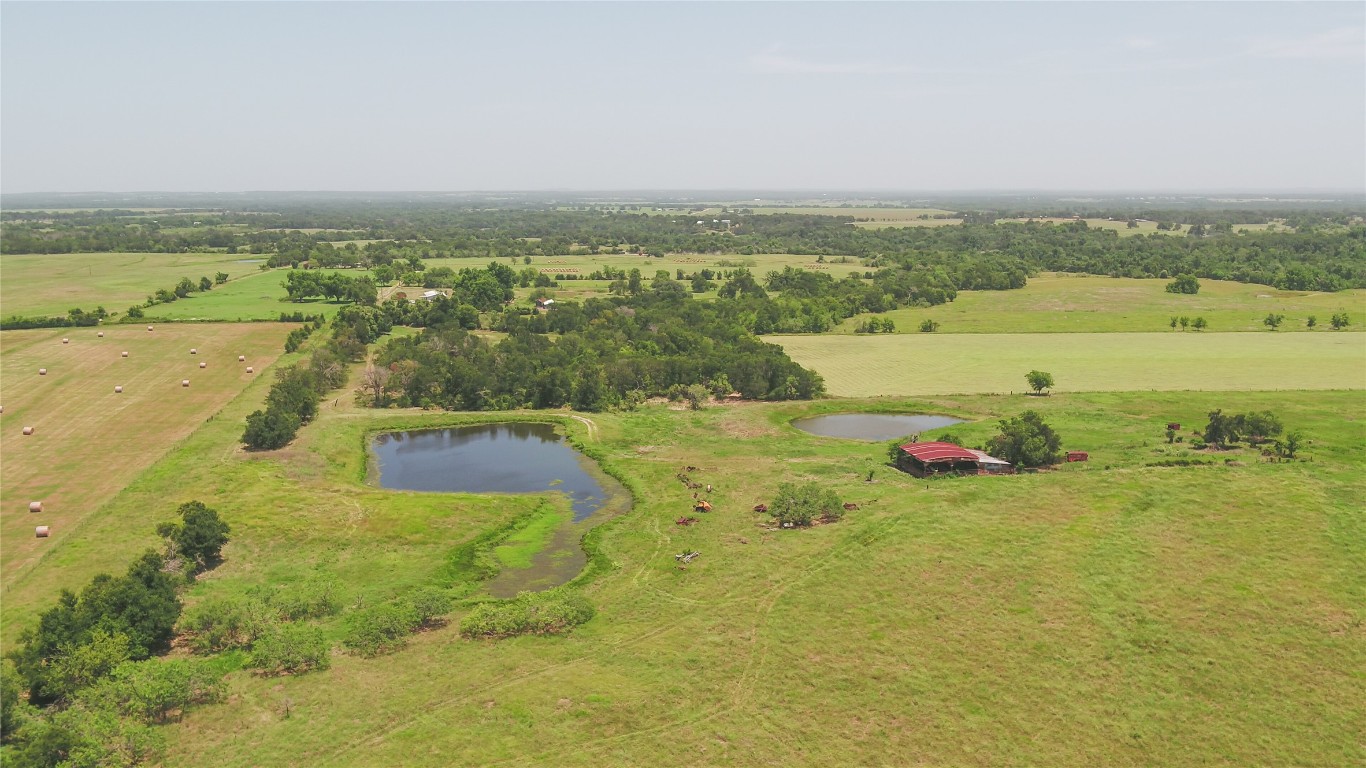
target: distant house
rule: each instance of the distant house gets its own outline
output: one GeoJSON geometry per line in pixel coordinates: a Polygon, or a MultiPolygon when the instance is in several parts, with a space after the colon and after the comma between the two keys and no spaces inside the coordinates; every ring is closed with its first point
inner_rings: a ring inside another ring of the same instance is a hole
{"type": "Polygon", "coordinates": [[[546,312],[553,308],[555,303],[554,299],[548,298],[542,298],[535,301],[537,311],[546,312]]]}
{"type": "Polygon", "coordinates": [[[981,452],[944,442],[925,442],[900,445],[896,464],[899,468],[918,476],[950,473],[973,474],[1014,474],[1014,467],[1009,463],[981,452]]]}
{"type": "Polygon", "coordinates": [[[428,290],[423,293],[421,297],[425,300],[432,300],[438,297],[444,295],[441,291],[435,290],[428,290]]]}

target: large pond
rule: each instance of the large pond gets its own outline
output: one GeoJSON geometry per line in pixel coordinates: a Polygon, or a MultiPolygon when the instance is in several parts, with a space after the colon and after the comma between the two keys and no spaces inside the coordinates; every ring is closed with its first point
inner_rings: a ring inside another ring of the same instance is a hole
{"type": "Polygon", "coordinates": [[[372,440],[372,477],[385,489],[432,492],[485,493],[526,493],[559,492],[568,497],[573,519],[556,529],[549,544],[534,556],[531,568],[506,569],[488,584],[490,594],[507,598],[523,590],[546,589],[565,582],[577,575],[587,561],[579,543],[586,530],[629,508],[629,493],[593,462],[568,445],[552,425],[535,423],[501,423],[384,433],[372,440]]]}
{"type": "Polygon", "coordinates": [[[892,439],[964,422],[964,420],[945,416],[922,414],[836,414],[797,419],[790,423],[797,429],[821,436],[875,441],[892,439]]]}

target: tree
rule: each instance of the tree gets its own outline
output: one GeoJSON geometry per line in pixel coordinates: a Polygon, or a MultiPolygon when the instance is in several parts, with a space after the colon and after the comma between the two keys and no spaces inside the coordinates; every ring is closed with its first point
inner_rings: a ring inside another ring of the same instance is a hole
{"type": "Polygon", "coordinates": [[[1350,323],[1350,321],[1347,313],[1344,312],[1340,313],[1336,313],[1331,316],[1330,323],[1335,331],[1347,327],[1350,323]]]}
{"type": "Polygon", "coordinates": [[[1169,321],[1170,326],[1174,331],[1177,327],[1180,319],[1176,316],[1172,316],[1169,321]]]}
{"type": "Polygon", "coordinates": [[[144,313],[141,307],[134,305],[127,310],[126,316],[130,319],[140,319],[144,317],[144,313]]]}
{"type": "Polygon", "coordinates": [[[202,276],[197,287],[200,292],[206,292],[211,290],[213,286],[212,280],[206,276],[202,276]]]}
{"type": "Polygon", "coordinates": [[[1187,274],[1179,274],[1176,279],[1166,285],[1165,288],[1166,292],[1172,293],[1193,295],[1198,294],[1200,286],[1198,281],[1193,275],[1187,274]]]}
{"type": "Polygon", "coordinates": [[[919,331],[925,333],[937,331],[940,326],[940,324],[932,319],[927,319],[922,321],[919,327],[919,331]]]}
{"type": "Polygon", "coordinates": [[[1035,370],[1031,370],[1026,376],[1026,380],[1036,394],[1042,394],[1045,389],[1054,386],[1054,379],[1050,373],[1035,370]]]}
{"type": "Polygon", "coordinates": [[[1183,331],[1189,326],[1190,322],[1190,318],[1186,316],[1180,316],[1179,321],[1180,325],[1183,331]]]}
{"type": "Polygon", "coordinates": [[[1277,436],[1283,431],[1283,425],[1277,416],[1269,410],[1238,415],[1235,419],[1240,427],[1239,431],[1248,437],[1249,441],[1253,443],[1260,443],[1277,436]]]}
{"type": "Polygon", "coordinates": [[[196,285],[187,277],[183,277],[176,286],[174,290],[174,295],[179,298],[184,298],[196,290],[196,285]]]}
{"type": "Polygon", "coordinates": [[[1020,416],[1000,421],[1000,433],[988,441],[987,448],[990,453],[1019,466],[1034,467],[1056,463],[1059,459],[1060,438],[1054,430],[1045,423],[1036,411],[1024,411],[1020,416]]]}
{"type": "Polygon", "coordinates": [[[302,424],[298,415],[284,408],[271,406],[264,411],[258,410],[247,416],[246,428],[241,438],[248,448],[255,450],[271,450],[281,448],[291,441],[302,424]]]}
{"type": "Polygon", "coordinates": [[[1230,444],[1238,442],[1241,438],[1242,419],[1236,418],[1232,415],[1226,415],[1222,413],[1222,408],[1208,413],[1209,421],[1202,435],[1206,443],[1222,448],[1230,444]]]}
{"type": "Polygon", "coordinates": [[[157,532],[169,540],[176,554],[195,564],[195,570],[199,570],[220,559],[221,549],[228,541],[229,525],[220,518],[217,512],[197,500],[181,504],[178,511],[182,519],[180,524],[164,524],[157,532]]]}
{"type": "Polygon", "coordinates": [[[1304,441],[1303,434],[1298,431],[1292,431],[1286,435],[1284,440],[1279,440],[1275,442],[1275,449],[1276,453],[1280,458],[1287,459],[1291,459],[1295,458],[1297,452],[1303,445],[1304,441]]]}
{"type": "Polygon", "coordinates": [[[779,483],[777,495],[769,506],[769,511],[783,527],[800,527],[809,526],[815,520],[837,520],[843,517],[844,510],[839,498],[834,492],[813,481],[802,484],[779,483]]]}
{"type": "Polygon", "coordinates": [[[1268,326],[1269,329],[1273,331],[1277,330],[1284,320],[1284,314],[1269,313],[1263,321],[1264,325],[1268,326]]]}
{"type": "Polygon", "coordinates": [[[1317,318],[1313,315],[1309,315],[1306,320],[1306,328],[1313,329],[1317,324],[1317,318]]]}
{"type": "Polygon", "coordinates": [[[1200,331],[1204,330],[1207,326],[1206,320],[1201,316],[1195,318],[1193,322],[1193,326],[1195,330],[1200,331]]]}
{"type": "Polygon", "coordinates": [[[228,273],[222,272],[217,272],[214,279],[215,283],[219,285],[225,284],[228,281],[229,277],[228,273]]]}

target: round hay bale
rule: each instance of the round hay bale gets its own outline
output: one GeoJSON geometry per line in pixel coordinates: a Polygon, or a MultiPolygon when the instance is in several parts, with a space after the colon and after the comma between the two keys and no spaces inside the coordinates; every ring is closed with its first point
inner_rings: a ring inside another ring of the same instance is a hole
{"type": "Polygon", "coordinates": [[[114,387],[114,392],[117,393],[122,393],[124,388],[120,385],[118,385],[114,387]]]}
{"type": "Polygon", "coordinates": [[[182,379],[181,386],[184,387],[189,387],[191,382],[187,379],[183,380],[182,379]]]}
{"type": "Polygon", "coordinates": [[[153,326],[149,325],[147,328],[147,329],[149,332],[153,331],[153,326]]]}
{"type": "Polygon", "coordinates": [[[25,426],[22,431],[22,434],[26,436],[34,434],[34,428],[31,426],[25,426]]]}
{"type": "Polygon", "coordinates": [[[123,351],[121,354],[122,357],[126,358],[130,355],[127,351],[123,351]]]}
{"type": "Polygon", "coordinates": [[[64,344],[68,344],[69,342],[69,338],[65,338],[65,336],[62,340],[63,345],[64,344]]]}
{"type": "Polygon", "coordinates": [[[247,367],[246,369],[246,373],[250,374],[254,372],[253,367],[247,367]]]}
{"type": "Polygon", "coordinates": [[[97,337],[102,338],[104,337],[104,332],[101,331],[97,333],[97,337]]]}
{"type": "Polygon", "coordinates": [[[0,413],[3,413],[3,406],[0,406],[0,413]]]}
{"type": "Polygon", "coordinates": [[[29,503],[29,509],[30,513],[39,513],[43,511],[43,505],[41,501],[33,501],[29,503]]]}
{"type": "Polygon", "coordinates": [[[197,349],[195,348],[191,348],[190,350],[190,354],[193,355],[197,355],[197,349]]]}
{"type": "Polygon", "coordinates": [[[207,363],[205,362],[200,362],[199,365],[199,369],[203,369],[207,367],[207,363]]]}
{"type": "Polygon", "coordinates": [[[36,526],[35,531],[35,536],[38,538],[45,538],[49,536],[49,526],[36,526]]]}
{"type": "Polygon", "coordinates": [[[238,361],[241,362],[245,362],[245,356],[243,355],[239,355],[238,357],[238,361]]]}
{"type": "Polygon", "coordinates": [[[45,376],[47,373],[47,369],[45,368],[40,368],[39,371],[39,375],[45,376]]]}

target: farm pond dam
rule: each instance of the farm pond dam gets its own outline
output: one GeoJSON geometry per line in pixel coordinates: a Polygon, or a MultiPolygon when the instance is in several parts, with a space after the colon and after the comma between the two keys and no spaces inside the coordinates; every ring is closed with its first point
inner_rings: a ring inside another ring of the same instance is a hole
{"type": "Polygon", "coordinates": [[[519,494],[557,492],[568,497],[573,515],[555,528],[546,545],[535,552],[528,568],[505,568],[485,586],[494,597],[511,597],[524,590],[539,591],[563,584],[581,572],[587,560],[579,540],[589,529],[629,510],[632,497],[621,484],[601,470],[597,464],[567,444],[551,423],[510,422],[380,433],[371,440],[372,479],[384,489],[426,492],[519,494]]]}

